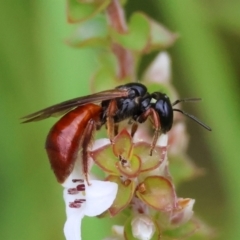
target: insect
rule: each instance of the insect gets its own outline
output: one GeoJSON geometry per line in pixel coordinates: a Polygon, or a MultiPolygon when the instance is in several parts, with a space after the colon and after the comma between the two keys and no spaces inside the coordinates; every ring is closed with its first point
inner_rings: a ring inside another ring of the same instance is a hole
{"type": "Polygon", "coordinates": [[[171,104],[170,100],[166,94],[160,92],[148,93],[146,86],[140,83],[129,83],[124,85],[119,86],[114,89],[104,91],[90,95],[80,97],[57,104],[23,117],[25,123],[42,120],[51,116],[59,114],[65,114],[51,129],[47,137],[45,147],[53,170],[59,183],[63,183],[72,171],[79,151],[81,150],[83,165],[83,172],[87,181],[88,167],[88,152],[94,132],[100,129],[103,125],[107,126],[108,135],[112,144],[114,136],[118,134],[118,124],[124,120],[129,119],[131,124],[131,136],[134,136],[139,124],[145,122],[150,116],[155,130],[150,151],[151,156],[160,133],[166,133],[171,129],[173,122],[173,112],[177,111],[192,119],[206,129],[210,131],[212,129],[193,116],[179,109],[172,108],[180,102],[195,101],[201,100],[198,98],[190,98],[178,100],[171,104]]]}

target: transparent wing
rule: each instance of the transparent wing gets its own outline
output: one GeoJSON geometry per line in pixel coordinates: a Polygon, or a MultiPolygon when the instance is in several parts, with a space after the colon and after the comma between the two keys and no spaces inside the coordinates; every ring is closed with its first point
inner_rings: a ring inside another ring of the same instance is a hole
{"type": "Polygon", "coordinates": [[[91,103],[95,103],[107,100],[116,99],[114,98],[128,97],[128,90],[124,89],[115,89],[111,90],[108,90],[93,94],[76,98],[62,102],[60,103],[41,110],[25,116],[20,119],[26,119],[21,123],[25,123],[42,120],[52,116],[55,116],[62,115],[67,112],[76,107],[86,104],[91,103]]]}

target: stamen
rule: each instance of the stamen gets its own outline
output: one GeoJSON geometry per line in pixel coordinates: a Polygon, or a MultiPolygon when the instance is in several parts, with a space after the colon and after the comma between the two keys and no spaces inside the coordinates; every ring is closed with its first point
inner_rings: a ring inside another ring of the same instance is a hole
{"type": "Polygon", "coordinates": [[[145,191],[146,193],[146,187],[144,183],[142,183],[138,185],[137,188],[138,191],[143,194],[145,191]]]}
{"type": "Polygon", "coordinates": [[[79,191],[85,191],[85,185],[83,184],[79,184],[81,185],[77,185],[76,189],[79,191]]]}
{"type": "Polygon", "coordinates": [[[68,194],[72,195],[79,194],[77,193],[81,192],[85,191],[85,185],[84,184],[80,184],[75,187],[77,188],[69,188],[68,190],[68,194]]]}
{"type": "Polygon", "coordinates": [[[81,203],[86,202],[86,199],[77,199],[73,201],[76,203],[81,203]]]}
{"type": "Polygon", "coordinates": [[[132,209],[136,212],[142,214],[149,214],[147,205],[142,202],[139,198],[134,197],[132,200],[131,205],[132,205],[132,209]]]}
{"type": "Polygon", "coordinates": [[[140,207],[137,209],[138,213],[143,214],[144,214],[144,210],[140,207]]]}
{"type": "Polygon", "coordinates": [[[68,194],[75,195],[73,194],[78,194],[78,192],[79,192],[77,188],[71,188],[69,189],[68,190],[68,194]]]}
{"type": "Polygon", "coordinates": [[[79,182],[84,182],[84,180],[82,179],[72,179],[73,184],[74,183],[79,182]]]}
{"type": "Polygon", "coordinates": [[[86,199],[75,199],[74,202],[69,202],[69,207],[72,208],[80,208],[82,203],[86,202],[86,199]]]}
{"type": "Polygon", "coordinates": [[[70,202],[69,205],[70,208],[80,208],[81,206],[81,204],[79,203],[74,202],[70,202]]]}
{"type": "Polygon", "coordinates": [[[125,159],[120,155],[119,154],[119,158],[118,156],[120,163],[121,161],[122,166],[125,167],[129,167],[130,166],[129,161],[125,159]]]}

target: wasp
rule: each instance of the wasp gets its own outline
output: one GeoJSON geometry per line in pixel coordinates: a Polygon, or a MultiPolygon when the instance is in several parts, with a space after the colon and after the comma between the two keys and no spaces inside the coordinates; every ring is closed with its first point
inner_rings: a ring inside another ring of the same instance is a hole
{"type": "Polygon", "coordinates": [[[63,183],[73,170],[74,164],[81,149],[83,165],[83,172],[87,181],[89,150],[94,132],[100,129],[103,125],[107,126],[108,135],[112,144],[115,135],[118,133],[118,124],[124,120],[128,119],[131,124],[131,136],[133,136],[137,130],[139,123],[144,123],[150,116],[155,130],[150,151],[151,156],[156,145],[158,137],[162,133],[166,133],[171,129],[173,122],[173,112],[177,111],[190,118],[211,132],[211,128],[203,123],[195,117],[179,109],[173,108],[176,104],[182,102],[202,100],[198,98],[190,98],[178,100],[172,103],[166,94],[159,92],[149,93],[145,85],[138,83],[129,83],[117,87],[113,89],[100,92],[94,94],[76,98],[54,105],[23,117],[25,123],[42,120],[55,115],[65,114],[51,129],[47,137],[45,146],[51,166],[59,183],[63,183]]]}

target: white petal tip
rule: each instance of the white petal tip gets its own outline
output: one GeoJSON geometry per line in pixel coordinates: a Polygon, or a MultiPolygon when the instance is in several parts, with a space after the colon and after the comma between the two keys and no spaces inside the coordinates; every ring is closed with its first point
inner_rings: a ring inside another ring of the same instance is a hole
{"type": "Polygon", "coordinates": [[[158,140],[157,143],[158,146],[162,147],[166,147],[168,144],[168,134],[161,134],[161,135],[158,140]]]}
{"type": "Polygon", "coordinates": [[[108,209],[112,204],[115,199],[117,194],[118,186],[115,182],[103,181],[93,180],[89,183],[92,184],[88,187],[86,183],[86,206],[85,215],[90,216],[95,216],[99,215],[108,209]]]}
{"type": "Polygon", "coordinates": [[[64,226],[64,232],[66,240],[81,240],[81,231],[80,233],[81,225],[81,221],[82,217],[83,216],[75,214],[77,215],[72,215],[69,217],[68,217],[66,222],[64,226]]]}

